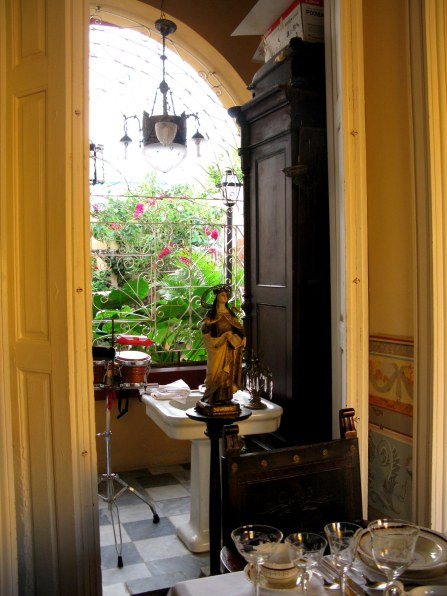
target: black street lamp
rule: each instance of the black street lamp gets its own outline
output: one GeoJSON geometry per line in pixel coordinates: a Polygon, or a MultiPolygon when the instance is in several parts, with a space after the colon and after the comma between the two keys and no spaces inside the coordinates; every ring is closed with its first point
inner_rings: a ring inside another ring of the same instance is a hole
{"type": "Polygon", "coordinates": [[[91,185],[102,184],[104,183],[104,167],[103,152],[104,148],[103,145],[97,144],[90,141],[90,174],[89,179],[91,185]]]}
{"type": "Polygon", "coordinates": [[[233,256],[233,208],[238,198],[242,185],[233,169],[226,169],[219,184],[217,186],[220,190],[223,201],[227,209],[226,239],[225,246],[225,283],[231,286],[232,282],[233,256]]]}

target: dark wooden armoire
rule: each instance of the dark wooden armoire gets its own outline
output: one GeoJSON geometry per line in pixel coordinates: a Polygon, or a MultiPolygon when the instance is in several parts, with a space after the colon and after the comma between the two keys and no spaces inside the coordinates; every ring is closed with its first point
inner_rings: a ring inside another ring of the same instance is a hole
{"type": "Polygon", "coordinates": [[[331,333],[329,211],[327,164],[324,46],[293,39],[288,47],[260,68],[252,81],[253,98],[244,105],[229,110],[241,128],[241,158],[244,181],[246,291],[244,309],[248,345],[273,372],[274,401],[284,408],[280,429],[273,439],[291,445],[331,439],[331,333]]]}

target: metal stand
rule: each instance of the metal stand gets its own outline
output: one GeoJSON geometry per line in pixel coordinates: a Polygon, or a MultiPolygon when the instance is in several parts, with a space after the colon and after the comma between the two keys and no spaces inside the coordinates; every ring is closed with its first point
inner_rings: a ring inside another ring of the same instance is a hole
{"type": "Polygon", "coordinates": [[[158,523],[160,519],[152,503],[144,496],[134,488],[120,478],[116,473],[112,473],[111,454],[111,437],[112,433],[110,429],[110,415],[111,403],[110,405],[109,395],[106,399],[106,428],[105,432],[97,433],[97,437],[104,437],[106,446],[106,473],[101,475],[98,483],[98,487],[104,482],[106,486],[106,491],[104,495],[98,492],[98,496],[104,501],[108,503],[108,508],[111,520],[115,543],[115,546],[118,557],[117,567],[123,567],[122,548],[122,537],[118,506],[116,501],[125,491],[129,491],[148,505],[152,512],[153,516],[153,522],[158,523]],[[117,491],[115,491],[115,484],[118,484],[122,487],[117,491]],[[118,538],[116,533],[115,523],[117,523],[118,529],[118,538]]]}

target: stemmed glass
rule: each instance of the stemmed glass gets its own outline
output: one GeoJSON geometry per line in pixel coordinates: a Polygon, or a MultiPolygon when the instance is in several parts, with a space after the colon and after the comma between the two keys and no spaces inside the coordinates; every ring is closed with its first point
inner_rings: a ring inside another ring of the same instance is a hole
{"type": "Polygon", "coordinates": [[[380,519],[369,523],[368,528],[371,538],[371,547],[374,560],[377,566],[387,577],[387,584],[385,590],[385,594],[395,593],[400,594],[404,594],[404,585],[396,579],[407,569],[412,562],[414,558],[416,544],[419,533],[419,529],[416,525],[406,521],[393,519],[380,519]]]}
{"type": "Polygon", "coordinates": [[[231,537],[238,551],[251,566],[254,571],[253,577],[254,591],[255,596],[259,596],[259,578],[261,565],[268,560],[283,537],[282,532],[276,528],[265,525],[246,525],[237,528],[231,532],[231,537]]]}
{"type": "Polygon", "coordinates": [[[346,590],[346,574],[351,566],[356,554],[357,540],[358,532],[362,529],[359,525],[348,522],[333,522],[325,526],[324,530],[328,540],[331,553],[333,556],[332,561],[339,575],[340,591],[343,595],[346,590]]]}
{"type": "Polygon", "coordinates": [[[318,534],[307,532],[289,534],[284,541],[291,548],[292,554],[291,558],[294,560],[295,564],[301,571],[299,583],[303,591],[307,590],[308,584],[311,576],[310,571],[317,566],[323,555],[328,543],[326,539],[318,534]]]}

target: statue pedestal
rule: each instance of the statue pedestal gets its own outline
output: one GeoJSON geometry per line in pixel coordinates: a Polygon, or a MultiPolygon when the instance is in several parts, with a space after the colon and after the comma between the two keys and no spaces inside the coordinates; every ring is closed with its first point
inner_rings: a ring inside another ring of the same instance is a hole
{"type": "Polygon", "coordinates": [[[210,574],[215,575],[220,574],[220,557],[222,529],[221,524],[221,473],[220,464],[219,441],[223,436],[224,427],[231,424],[236,424],[250,417],[252,413],[247,408],[241,408],[239,413],[225,415],[207,416],[203,414],[194,407],[186,411],[187,416],[193,420],[206,423],[205,435],[210,439],[211,448],[210,457],[209,509],[210,562],[210,574]]]}
{"type": "Polygon", "coordinates": [[[232,400],[227,402],[209,403],[203,400],[199,400],[195,406],[196,411],[205,416],[220,417],[224,417],[228,418],[234,416],[238,416],[241,412],[241,407],[239,403],[232,400]]]}

